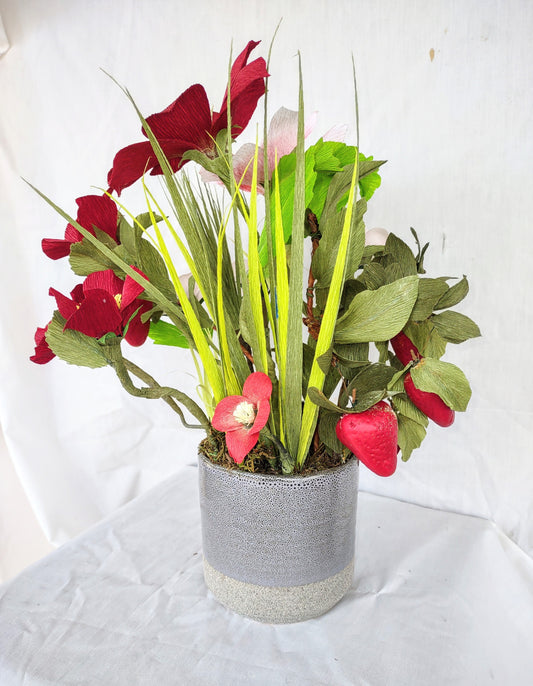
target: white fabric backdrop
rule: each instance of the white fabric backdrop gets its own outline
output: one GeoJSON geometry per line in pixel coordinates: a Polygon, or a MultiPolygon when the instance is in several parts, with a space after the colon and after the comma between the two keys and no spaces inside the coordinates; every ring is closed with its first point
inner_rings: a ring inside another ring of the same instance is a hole
{"type": "MultiPolygon", "coordinates": [[[[127,397],[108,370],[85,370],[54,361],[44,368],[29,363],[35,326],[47,323],[54,304],[47,294],[50,284],[67,293],[75,282],[64,263],[52,263],[40,252],[41,237],[62,237],[64,223],[19,179],[23,175],[71,213],[75,211],[74,199],[103,186],[114,152],[141,137],[135,114],[119,89],[99,70],[100,66],[129,88],[145,114],[160,111],[191,83],[202,82],[215,108],[222,99],[231,38],[238,53],[249,39],[263,39],[256,53],[265,55],[276,24],[284,16],[271,61],[271,112],[280,106],[297,107],[297,48],[302,52],[307,110],[319,110],[317,135],[338,123],[348,123],[353,136],[351,52],[355,54],[358,69],[362,151],[389,160],[382,173],[382,186],[370,204],[367,226],[383,226],[408,239],[410,225],[432,244],[426,261],[433,274],[469,275],[472,290],[462,309],[480,324],[484,337],[448,350],[447,359],[464,368],[474,390],[470,408],[447,430],[432,426],[423,447],[387,481],[363,472],[361,488],[416,503],[491,518],[528,553],[533,554],[533,476],[530,341],[533,330],[530,307],[532,236],[529,225],[531,142],[531,76],[530,41],[533,34],[533,5],[526,0],[390,1],[279,1],[174,2],[161,0],[81,1],[0,0],[0,13],[11,48],[0,60],[0,156],[2,304],[0,418],[12,459],[43,528],[52,541],[60,543],[195,458],[199,432],[184,430],[165,406],[127,397]]],[[[169,384],[193,390],[192,366],[186,351],[153,349],[148,345],[130,356],[169,384]]],[[[126,205],[141,212],[140,196],[133,189],[122,194],[126,205]]],[[[240,140],[254,140],[254,126],[240,140]]]]}

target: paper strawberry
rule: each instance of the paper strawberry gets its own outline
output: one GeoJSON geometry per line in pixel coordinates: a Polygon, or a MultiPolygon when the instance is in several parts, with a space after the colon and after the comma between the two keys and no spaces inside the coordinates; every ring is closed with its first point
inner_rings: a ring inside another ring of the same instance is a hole
{"type": "Polygon", "coordinates": [[[416,388],[413,381],[410,373],[407,373],[404,379],[404,387],[407,394],[415,406],[427,415],[427,417],[442,427],[448,427],[454,422],[455,412],[445,404],[439,395],[416,388]]]}
{"type": "Polygon", "coordinates": [[[422,356],[419,352],[417,348],[403,331],[402,331],[391,339],[391,344],[396,355],[400,361],[404,366],[415,360],[421,359],[422,356]]]}
{"type": "Polygon", "coordinates": [[[397,465],[397,448],[398,428],[396,416],[391,407],[385,401],[381,401],[369,409],[360,413],[347,414],[342,416],[336,424],[336,433],[338,438],[362,463],[379,476],[389,476],[393,474],[397,465]]]}

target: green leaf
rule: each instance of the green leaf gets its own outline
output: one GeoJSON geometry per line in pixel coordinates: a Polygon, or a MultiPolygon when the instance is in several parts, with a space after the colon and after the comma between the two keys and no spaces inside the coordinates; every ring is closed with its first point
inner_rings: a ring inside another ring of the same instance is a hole
{"type": "Polygon", "coordinates": [[[152,321],[150,325],[149,333],[149,337],[153,340],[155,344],[162,345],[173,346],[183,348],[190,348],[187,339],[179,329],[171,323],[160,320],[156,322],[152,321]]]}
{"type": "Polygon", "coordinates": [[[455,411],[465,411],[471,396],[471,388],[463,372],[453,364],[426,357],[411,369],[411,376],[416,388],[439,395],[446,405],[455,411]]]}
{"type": "Polygon", "coordinates": [[[381,287],[374,291],[365,291],[355,296],[345,314],[338,319],[335,331],[335,340],[339,343],[343,343],[388,340],[401,331],[408,320],[418,294],[418,278],[415,274],[381,287]]]}
{"type": "Polygon", "coordinates": [[[414,344],[422,355],[436,359],[440,359],[445,353],[447,343],[440,335],[432,323],[430,318],[428,320],[420,322],[409,321],[404,328],[404,332],[414,344]]]}
{"type": "Polygon", "coordinates": [[[439,279],[427,278],[420,278],[419,285],[418,296],[410,318],[415,321],[422,321],[428,318],[432,313],[437,303],[444,293],[448,290],[448,286],[445,281],[439,279]]]}
{"type": "Polygon", "coordinates": [[[56,310],[51,321],[48,326],[45,336],[47,343],[57,357],[70,364],[94,368],[100,368],[108,365],[108,360],[104,353],[101,345],[93,338],[89,337],[82,333],[71,329],[63,329],[66,321],[56,310]]]}
{"type": "Polygon", "coordinates": [[[385,270],[382,264],[378,262],[371,262],[365,266],[362,273],[359,278],[366,286],[370,290],[376,290],[387,283],[385,270]]]}
{"type": "Polygon", "coordinates": [[[332,401],[328,399],[322,391],[315,387],[309,387],[307,393],[310,400],[316,405],[331,412],[335,413],[339,415],[345,414],[350,411],[348,411],[342,408],[337,405],[332,401]]]}
{"type": "Polygon", "coordinates": [[[417,267],[414,255],[408,245],[394,234],[390,233],[387,238],[385,246],[385,254],[390,255],[393,261],[399,265],[400,271],[400,276],[407,276],[417,274],[417,267]]]}
{"type": "Polygon", "coordinates": [[[469,291],[469,283],[465,275],[461,280],[453,286],[448,289],[438,301],[434,309],[443,309],[455,306],[465,298],[469,291]]]}
{"type": "MultiPolygon", "coordinates": [[[[152,227],[152,221],[151,216],[149,212],[139,214],[136,218],[136,224],[140,224],[143,228],[147,229],[152,227]]],[[[155,222],[158,223],[164,219],[162,217],[156,214],[154,217],[155,222]]]]}
{"type": "Polygon", "coordinates": [[[72,271],[79,276],[86,276],[94,272],[110,269],[115,269],[114,263],[103,255],[95,246],[85,239],[72,244],[70,251],[69,261],[72,271]]]}
{"type": "Polygon", "coordinates": [[[342,454],[346,452],[346,448],[338,439],[336,433],[336,426],[339,420],[339,415],[325,411],[321,411],[319,415],[318,428],[319,438],[329,449],[335,453],[342,454]]]}
{"type": "MultiPolygon", "coordinates": [[[[392,397],[392,405],[396,412],[413,421],[427,428],[429,421],[427,416],[419,409],[418,409],[405,393],[400,393],[392,397]]],[[[403,387],[403,381],[402,383],[402,389],[403,387]]]]}
{"type": "Polygon", "coordinates": [[[407,461],[410,457],[414,449],[419,448],[424,439],[426,434],[426,428],[417,422],[401,414],[397,414],[398,424],[398,442],[402,455],[402,460],[407,461]]]}
{"type": "Polygon", "coordinates": [[[431,321],[442,338],[446,341],[453,343],[459,343],[482,335],[477,325],[467,316],[457,312],[449,310],[432,316],[431,321]]]}

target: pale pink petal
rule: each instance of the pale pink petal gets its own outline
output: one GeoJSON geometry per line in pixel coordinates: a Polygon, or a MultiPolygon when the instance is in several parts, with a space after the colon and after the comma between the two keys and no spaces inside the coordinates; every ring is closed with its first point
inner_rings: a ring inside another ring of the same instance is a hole
{"type": "Polygon", "coordinates": [[[334,126],[326,132],[323,136],[323,141],[340,142],[344,142],[348,128],[349,127],[345,124],[334,126]]]}
{"type": "Polygon", "coordinates": [[[272,391],[272,383],[269,377],[264,372],[254,372],[248,376],[243,385],[243,394],[247,400],[255,404],[262,400],[266,400],[270,398],[272,391]]]}
{"type": "MultiPolygon", "coordinates": [[[[272,116],[268,131],[268,169],[270,177],[275,167],[275,161],[290,153],[295,149],[297,142],[298,120],[298,112],[282,107],[272,116]]],[[[307,137],[311,132],[316,124],[317,112],[313,112],[310,117],[306,119],[304,127],[304,136],[307,137]]]]}
{"type": "Polygon", "coordinates": [[[218,403],[211,422],[214,428],[220,431],[233,431],[242,428],[243,425],[236,419],[233,414],[239,403],[248,401],[248,399],[242,396],[227,396],[218,403]]]}
{"type": "Polygon", "coordinates": [[[226,434],[226,444],[230,455],[235,462],[239,464],[243,462],[244,458],[257,443],[260,433],[247,430],[241,425],[239,429],[232,431],[228,431],[226,434]]]}
{"type": "Polygon", "coordinates": [[[373,245],[377,246],[381,245],[385,245],[389,233],[386,229],[376,227],[369,230],[365,232],[365,245],[373,245]]]}

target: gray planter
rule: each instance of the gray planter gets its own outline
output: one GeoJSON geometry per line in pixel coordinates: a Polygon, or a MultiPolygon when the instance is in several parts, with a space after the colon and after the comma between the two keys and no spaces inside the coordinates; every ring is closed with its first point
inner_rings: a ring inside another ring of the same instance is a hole
{"type": "Polygon", "coordinates": [[[339,601],[351,586],[353,577],[358,476],[358,461],[354,459],[340,467],[309,476],[271,476],[224,469],[199,456],[200,498],[205,579],[208,587],[224,606],[260,622],[277,623],[299,622],[323,614],[339,601]]]}

